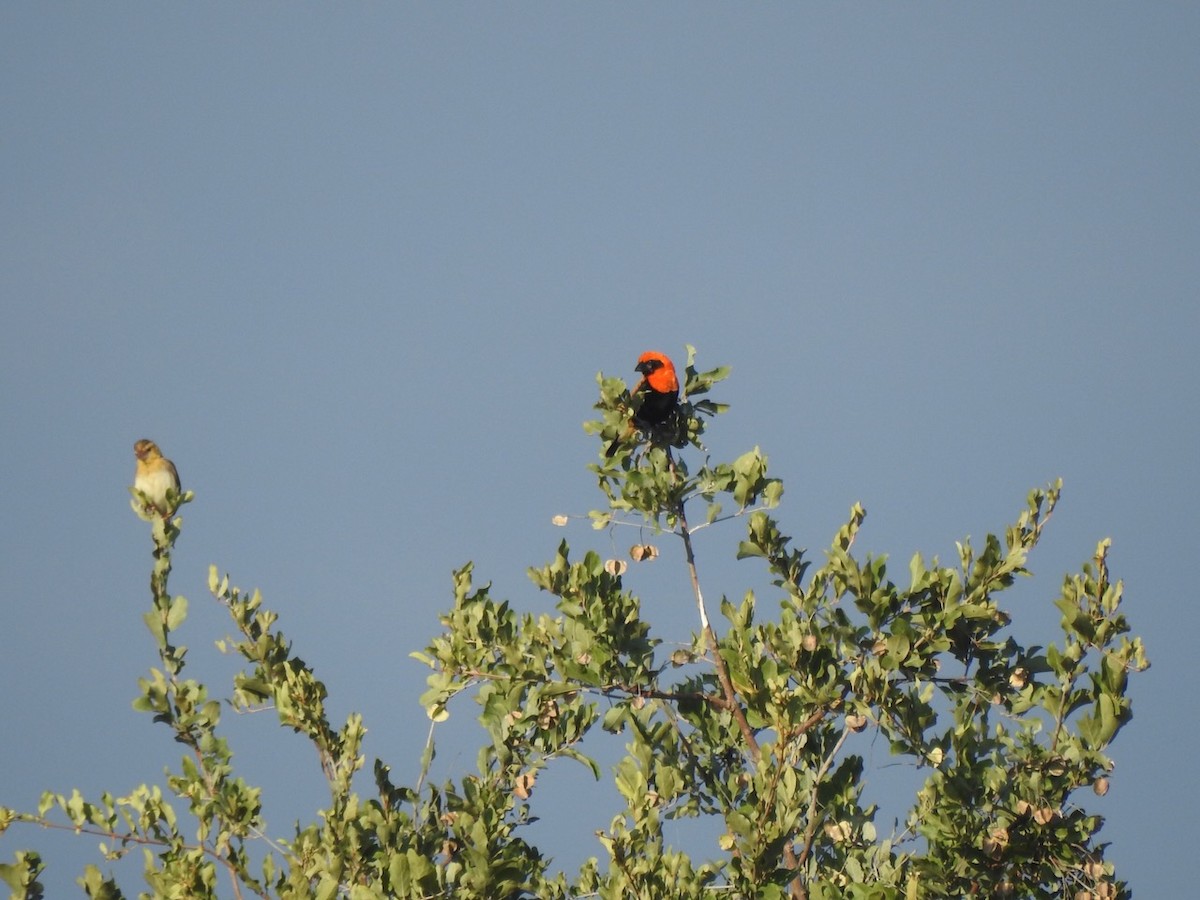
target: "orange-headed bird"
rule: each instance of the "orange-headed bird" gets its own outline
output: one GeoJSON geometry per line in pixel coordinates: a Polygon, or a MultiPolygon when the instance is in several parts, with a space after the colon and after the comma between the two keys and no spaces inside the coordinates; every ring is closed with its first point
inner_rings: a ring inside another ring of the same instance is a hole
{"type": "Polygon", "coordinates": [[[180,490],[180,481],[175,465],[168,459],[163,456],[159,448],[154,442],[147,439],[141,439],[134,444],[134,452],[137,460],[136,464],[134,488],[142,493],[151,506],[165,519],[175,511],[170,499],[177,501],[180,490]],[[177,496],[168,498],[169,492],[177,496]]]}
{"type": "Polygon", "coordinates": [[[613,457],[621,445],[633,437],[639,430],[644,431],[661,427],[667,422],[677,407],[679,384],[673,363],[667,356],[657,351],[647,351],[640,356],[635,370],[643,375],[642,381],[632,391],[633,396],[641,398],[641,402],[634,412],[627,429],[612,441],[605,454],[607,458],[613,457]]]}

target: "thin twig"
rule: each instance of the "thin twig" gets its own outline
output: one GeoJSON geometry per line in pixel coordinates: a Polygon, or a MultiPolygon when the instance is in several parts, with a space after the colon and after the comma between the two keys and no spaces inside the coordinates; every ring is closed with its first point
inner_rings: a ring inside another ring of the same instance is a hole
{"type": "Polygon", "coordinates": [[[805,830],[804,843],[797,863],[802,866],[807,860],[812,850],[817,824],[817,795],[821,782],[850,733],[850,729],[844,728],[831,752],[823,761],[814,778],[810,801],[807,814],[808,822],[805,830]]]}
{"type": "Polygon", "coordinates": [[[286,858],[287,852],[285,848],[278,844],[263,832],[251,825],[248,829],[251,836],[264,842],[277,853],[286,858]]]}
{"type": "Polygon", "coordinates": [[[431,750],[436,722],[432,718],[431,720],[426,742],[421,756],[422,764],[418,779],[414,791],[414,816],[417,816],[417,804],[419,803],[420,795],[432,761],[431,750]]]}
{"type": "Polygon", "coordinates": [[[727,666],[720,653],[719,641],[707,615],[705,604],[699,581],[686,515],[681,500],[676,509],[680,527],[679,532],[684,544],[687,564],[702,628],[708,640],[718,678],[725,696],[727,706],[738,725],[755,765],[761,757],[761,749],[746,717],[729,674],[727,666]]]}
{"type": "Polygon", "coordinates": [[[736,512],[714,518],[713,520],[702,523],[695,526],[690,529],[693,534],[713,525],[735,519],[759,511],[764,511],[770,508],[764,505],[744,508],[736,512]]]}

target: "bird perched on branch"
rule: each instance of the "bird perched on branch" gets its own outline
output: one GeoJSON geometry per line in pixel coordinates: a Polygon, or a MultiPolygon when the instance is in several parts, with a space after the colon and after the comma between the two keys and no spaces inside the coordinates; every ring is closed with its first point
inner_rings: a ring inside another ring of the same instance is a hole
{"type": "Polygon", "coordinates": [[[634,369],[644,377],[631,393],[635,401],[640,397],[640,405],[635,405],[628,427],[612,441],[606,452],[606,458],[612,458],[619,448],[633,439],[638,432],[660,428],[665,425],[677,408],[679,384],[673,363],[667,356],[657,351],[647,351],[641,355],[634,369]]]}
{"type": "Polygon", "coordinates": [[[165,519],[172,514],[177,506],[181,487],[177,470],[172,461],[164,457],[156,443],[147,439],[140,439],[134,445],[136,464],[134,489],[142,494],[148,503],[147,512],[152,508],[165,519]]]}

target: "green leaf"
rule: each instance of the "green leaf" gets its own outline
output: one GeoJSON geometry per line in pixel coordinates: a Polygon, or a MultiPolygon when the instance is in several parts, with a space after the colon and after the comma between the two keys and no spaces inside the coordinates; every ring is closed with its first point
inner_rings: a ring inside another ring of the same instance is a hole
{"type": "Polygon", "coordinates": [[[188,606],[188,602],[184,596],[176,596],[171,601],[168,613],[166,626],[169,631],[177,630],[187,617],[188,606]]]}

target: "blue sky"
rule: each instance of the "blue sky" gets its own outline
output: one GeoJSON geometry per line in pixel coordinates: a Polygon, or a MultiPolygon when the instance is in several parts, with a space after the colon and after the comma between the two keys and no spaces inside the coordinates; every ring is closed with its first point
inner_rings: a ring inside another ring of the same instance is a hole
{"type": "MultiPolygon", "coordinates": [[[[1011,611],[1042,642],[1056,635],[1055,590],[1108,535],[1134,629],[1145,637],[1155,667],[1134,681],[1135,723],[1116,741],[1113,791],[1093,808],[1107,817],[1111,857],[1140,896],[1174,896],[1189,887],[1196,701],[1189,687],[1197,618],[1190,596],[1196,502],[1198,280],[1199,10],[1191,4],[920,5],[538,4],[508,5],[8,5],[0,6],[0,380],[0,445],[7,468],[0,522],[4,615],[0,635],[0,803],[30,808],[41,789],[125,792],[177,762],[177,746],[129,703],[155,652],[142,625],[151,541],[127,506],[134,439],[153,437],[175,461],[198,500],[187,508],[172,588],[193,600],[183,638],[195,676],[226,680],[234,665],[211,647],[229,629],[204,588],[210,562],[264,596],[329,690],[335,716],[361,710],[370,730],[366,752],[414,774],[427,722],[417,703],[425,672],[407,654],[423,646],[450,600],[450,571],[467,560],[520,608],[547,608],[524,576],[566,537],[576,550],[624,551],[628,536],[552,528],[550,516],[600,504],[587,467],[599,445],[584,433],[599,370],[632,378],[635,357],[650,346],[735,370],[717,397],[734,405],[709,434],[718,458],[761,445],[787,489],[780,521],[817,558],[855,500],[869,509],[863,548],[891,554],[902,574],[913,551],[953,559],[955,540],[1004,528],[1032,488],[1063,476],[1065,499],[1011,611]]],[[[267,783],[270,827],[282,836],[323,801],[312,755],[264,716],[228,722],[246,777],[267,783]]],[[[694,625],[676,547],[630,578],[663,638],[684,641],[694,625]]],[[[697,548],[708,594],[738,596],[762,574],[733,559],[740,526],[708,530],[697,548]]],[[[57,895],[95,855],[94,842],[17,829],[0,839],[0,859],[25,845],[43,849],[57,895]]],[[[444,775],[474,765],[470,707],[460,709],[438,745],[444,775]]],[[[596,852],[590,828],[541,833],[564,864],[596,852]]],[[[547,798],[547,821],[570,819],[547,798]]]]}

